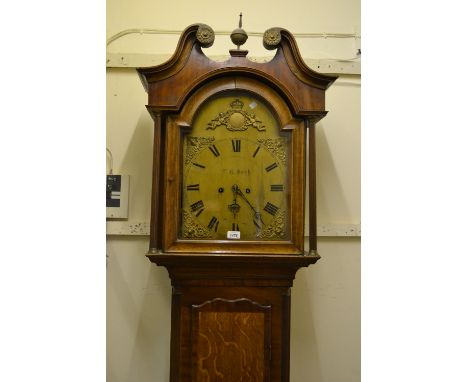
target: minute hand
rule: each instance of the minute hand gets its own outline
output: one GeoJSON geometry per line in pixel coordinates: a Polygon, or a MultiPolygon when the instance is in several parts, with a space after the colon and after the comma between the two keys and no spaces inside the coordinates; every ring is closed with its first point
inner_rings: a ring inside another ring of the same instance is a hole
{"type": "Polygon", "coordinates": [[[264,223],[262,219],[261,215],[252,205],[239,188],[237,188],[236,191],[246,203],[247,203],[254,213],[255,218],[257,219],[259,218],[263,225],[264,223]]]}

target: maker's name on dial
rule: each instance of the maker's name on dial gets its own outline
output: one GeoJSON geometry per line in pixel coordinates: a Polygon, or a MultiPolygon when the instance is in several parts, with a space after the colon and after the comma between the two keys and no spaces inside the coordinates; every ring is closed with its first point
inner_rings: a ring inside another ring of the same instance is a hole
{"type": "Polygon", "coordinates": [[[224,175],[226,174],[233,175],[249,175],[251,174],[251,170],[249,169],[223,169],[221,170],[224,175]]]}

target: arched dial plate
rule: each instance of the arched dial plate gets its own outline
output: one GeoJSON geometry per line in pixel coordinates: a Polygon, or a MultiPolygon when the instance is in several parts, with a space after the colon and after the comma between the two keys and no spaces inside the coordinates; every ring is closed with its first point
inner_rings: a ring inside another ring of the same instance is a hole
{"type": "Polygon", "coordinates": [[[183,149],[182,216],[181,239],[258,241],[267,240],[287,240],[290,236],[289,187],[288,164],[289,135],[280,133],[278,124],[274,115],[263,102],[247,93],[225,93],[204,103],[195,118],[191,132],[184,136],[183,149]]]}

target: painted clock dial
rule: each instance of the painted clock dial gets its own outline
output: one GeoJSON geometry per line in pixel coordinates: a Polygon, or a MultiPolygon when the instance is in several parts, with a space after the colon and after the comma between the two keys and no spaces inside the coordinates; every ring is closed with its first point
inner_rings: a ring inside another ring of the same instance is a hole
{"type": "Polygon", "coordinates": [[[258,241],[271,240],[288,240],[290,236],[290,197],[288,152],[290,143],[289,134],[281,132],[274,112],[259,98],[245,92],[227,92],[209,99],[201,106],[193,122],[191,131],[183,136],[183,164],[181,233],[181,239],[258,241]]]}

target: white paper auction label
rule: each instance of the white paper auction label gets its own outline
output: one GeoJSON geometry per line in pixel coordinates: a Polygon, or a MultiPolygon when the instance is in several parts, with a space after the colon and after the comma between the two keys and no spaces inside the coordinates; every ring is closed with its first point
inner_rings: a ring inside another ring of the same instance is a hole
{"type": "Polygon", "coordinates": [[[227,239],[235,239],[239,240],[241,236],[241,235],[240,231],[227,231],[227,239]]]}

